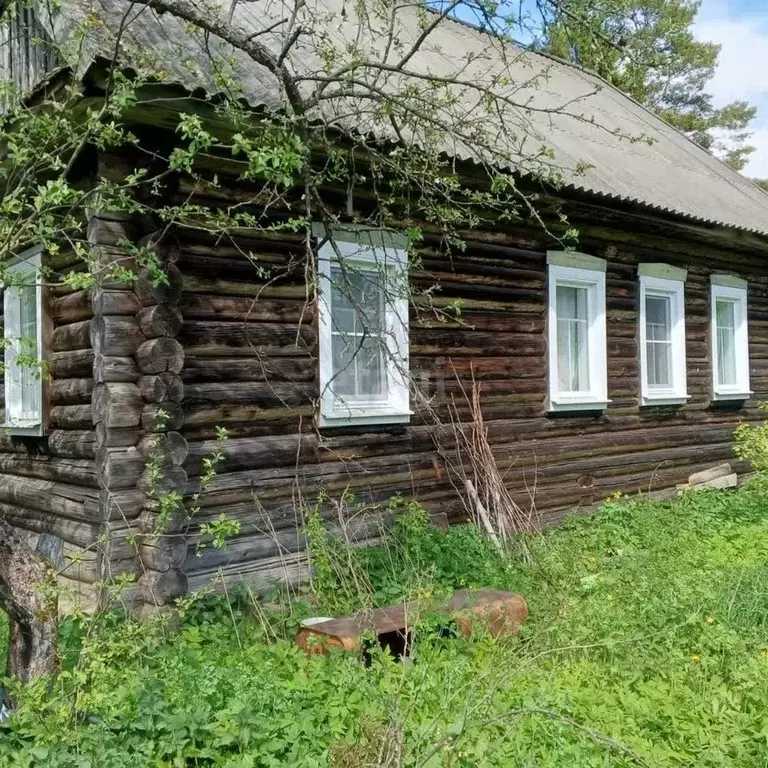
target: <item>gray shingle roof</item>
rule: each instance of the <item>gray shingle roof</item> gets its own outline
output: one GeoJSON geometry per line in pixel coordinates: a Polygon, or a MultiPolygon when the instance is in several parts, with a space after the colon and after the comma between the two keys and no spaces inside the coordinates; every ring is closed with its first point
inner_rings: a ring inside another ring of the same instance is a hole
{"type": "MultiPolygon", "coordinates": [[[[432,76],[454,76],[460,68],[462,79],[469,82],[495,82],[514,102],[496,126],[496,150],[504,154],[503,162],[497,155],[492,160],[525,173],[532,167],[529,159],[544,144],[553,152],[555,165],[563,169],[564,182],[570,187],[702,221],[768,234],[768,195],[643,107],[594,75],[558,60],[525,51],[462,23],[444,21],[428,39],[428,44],[407,63],[411,71],[432,76]]],[[[211,93],[219,89],[205,46],[230,57],[245,98],[252,106],[281,107],[280,92],[271,74],[244,55],[216,41],[190,37],[183,23],[166,15],[161,17],[145,7],[130,9],[126,0],[65,0],[63,12],[55,20],[55,35],[60,41],[70,35],[74,25],[90,10],[95,10],[114,30],[123,20],[123,63],[138,64],[151,53],[170,80],[191,89],[202,88],[211,93]]],[[[299,14],[315,31],[312,45],[300,37],[289,60],[296,71],[309,75],[325,72],[317,47],[319,29],[332,48],[339,51],[365,36],[364,47],[381,49],[383,38],[375,23],[358,24],[354,3],[343,0],[307,0],[299,14]]],[[[293,7],[293,0],[239,0],[232,14],[233,24],[251,34],[263,31],[293,7]]],[[[416,0],[404,0],[398,19],[398,50],[406,50],[424,24],[425,12],[416,0]]],[[[443,107],[444,117],[471,126],[478,94],[470,88],[458,88],[456,103],[443,107]]],[[[390,130],[365,102],[358,101],[355,122],[359,129],[381,134],[390,130]]],[[[445,151],[461,159],[481,160],[461,138],[442,137],[445,151]]],[[[111,55],[114,45],[104,31],[90,42],[88,56],[111,55]]],[[[277,51],[282,44],[280,27],[259,37],[277,51]]],[[[403,82],[399,75],[384,81],[387,87],[400,88],[403,82]]],[[[325,113],[326,119],[337,119],[338,115],[325,113]]]]}

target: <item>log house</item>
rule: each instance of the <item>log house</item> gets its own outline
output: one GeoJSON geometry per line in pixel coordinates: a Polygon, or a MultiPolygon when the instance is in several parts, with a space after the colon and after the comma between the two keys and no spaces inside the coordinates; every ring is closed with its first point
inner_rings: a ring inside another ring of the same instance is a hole
{"type": "MultiPolygon", "coordinates": [[[[180,226],[160,237],[156,223],[95,210],[87,225],[92,252],[111,258],[120,239],[154,244],[163,257],[169,284],[155,287],[144,273],[136,284],[109,284],[90,291],[36,286],[39,356],[49,366],[32,419],[14,418],[17,381],[6,371],[5,429],[0,446],[0,514],[30,536],[56,540],[57,566],[72,598],[92,605],[104,597],[104,583],[124,572],[136,576],[133,596],[148,606],[164,605],[191,589],[242,580],[261,590],[274,581],[294,583],[307,576],[301,515],[321,491],[335,499],[350,491],[368,508],[384,507],[395,494],[415,499],[452,523],[467,515],[444,457],[453,447],[446,422],[469,417],[464,395],[474,378],[480,388],[487,435],[506,485],[523,508],[535,507],[538,524],[553,524],[569,511],[590,509],[611,494],[669,490],[693,473],[729,459],[742,474],[750,468],[733,459],[733,427],[763,419],[757,403],[768,398],[768,196],[655,117],[642,111],[656,145],[635,148],[618,140],[585,183],[546,189],[540,204],[554,226],[559,210],[579,232],[578,253],[565,252],[542,226],[524,218],[462,233],[467,245],[461,253],[447,251],[440,233],[426,223],[408,279],[413,288],[433,288],[434,307],[461,306],[461,316],[440,323],[411,304],[394,312],[407,334],[396,343],[397,361],[381,358],[373,387],[399,395],[374,407],[364,399],[346,411],[324,401],[336,374],[322,316],[334,310],[309,292],[302,264],[303,237],[239,230],[223,238],[180,226]],[[165,523],[164,535],[133,548],[129,533],[151,533],[156,522],[148,460],[159,444],[163,457],[161,489],[189,498],[198,493],[203,458],[215,448],[217,426],[229,430],[223,465],[196,502],[200,509],[190,524],[181,513],[165,523]],[[223,514],[241,521],[240,534],[224,548],[198,551],[199,527],[223,514]],[[644,193],[643,176],[654,179],[655,193],[644,193]],[[254,262],[268,266],[274,276],[266,281],[254,262]]],[[[173,142],[172,115],[187,109],[215,122],[215,111],[192,98],[192,83],[179,77],[131,109],[128,120],[144,141],[173,142]]],[[[214,169],[219,184],[195,191],[181,174],[168,199],[224,207],[250,195],[235,163],[222,160],[214,169]]],[[[377,537],[379,521],[340,521],[333,506],[324,509],[329,527],[361,541],[377,537]]],[[[93,151],[89,173],[118,175],[132,170],[133,157],[93,151]]],[[[84,99],[97,99],[104,86],[104,62],[96,62],[83,76],[84,99]]],[[[404,250],[394,222],[381,242],[367,242],[368,252],[404,250]]],[[[557,62],[565,97],[569,83],[593,76],[557,62]]],[[[606,85],[628,121],[642,109],[606,85]]],[[[57,253],[57,270],[77,265],[73,252],[57,253]]],[[[363,188],[353,202],[363,210],[370,202],[363,188]]],[[[322,261],[323,232],[316,230],[317,258],[322,261]]],[[[365,389],[366,370],[348,386],[365,389]]],[[[455,23],[452,35],[477,35],[455,23]]],[[[20,300],[6,296],[5,313],[20,300]]]]}

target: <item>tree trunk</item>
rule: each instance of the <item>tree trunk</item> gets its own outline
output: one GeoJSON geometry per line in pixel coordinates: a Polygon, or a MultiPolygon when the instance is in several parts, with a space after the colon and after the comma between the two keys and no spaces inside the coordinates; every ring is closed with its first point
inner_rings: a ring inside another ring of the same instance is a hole
{"type": "Polygon", "coordinates": [[[41,676],[53,676],[57,671],[57,628],[58,614],[53,569],[46,559],[28,547],[18,533],[4,519],[0,519],[0,606],[9,616],[11,623],[7,667],[7,674],[27,683],[41,676]],[[40,584],[52,589],[41,591],[40,584]]]}

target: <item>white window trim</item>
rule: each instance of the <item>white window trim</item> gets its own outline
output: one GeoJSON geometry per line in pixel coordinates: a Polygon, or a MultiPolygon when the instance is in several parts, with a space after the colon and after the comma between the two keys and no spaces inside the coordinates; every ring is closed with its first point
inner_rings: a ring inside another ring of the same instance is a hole
{"type": "Polygon", "coordinates": [[[320,406],[319,427],[409,423],[411,417],[409,383],[409,308],[406,292],[395,289],[396,294],[386,302],[385,316],[387,397],[365,401],[353,401],[337,396],[333,390],[333,359],[331,291],[331,266],[341,258],[354,269],[386,270],[394,272],[394,280],[408,280],[408,257],[404,237],[383,231],[359,229],[334,230],[332,243],[325,235],[324,228],[315,224],[314,233],[322,242],[318,251],[318,306],[320,406]]]}
{"type": "Polygon", "coordinates": [[[711,305],[710,328],[711,341],[713,400],[746,400],[753,394],[750,388],[748,322],[747,282],[736,278],[723,277],[712,275],[711,280],[711,305]],[[735,336],[737,385],[726,387],[719,385],[716,308],[717,298],[729,299],[735,302],[738,314],[735,336]]]}
{"type": "Polygon", "coordinates": [[[548,257],[548,325],[549,388],[549,400],[548,407],[550,411],[605,410],[609,402],[607,394],[606,286],[605,277],[606,264],[604,260],[589,255],[572,252],[549,252],[548,257]],[[557,330],[556,289],[558,285],[588,288],[587,312],[588,316],[588,337],[590,390],[583,392],[563,392],[558,389],[557,330]]]}
{"type": "MultiPolygon", "coordinates": [[[[43,411],[43,376],[36,380],[39,391],[40,412],[37,418],[21,420],[11,420],[8,416],[12,399],[13,378],[12,371],[16,367],[14,361],[18,349],[7,343],[4,354],[5,362],[4,391],[6,416],[3,428],[8,434],[17,435],[40,436],[44,434],[45,430],[43,411]]],[[[6,268],[6,274],[35,272],[35,294],[37,319],[36,336],[37,360],[40,364],[43,360],[43,288],[39,273],[41,265],[42,246],[35,246],[24,252],[6,268]]],[[[4,289],[4,317],[7,324],[8,317],[7,296],[15,289],[11,286],[4,289]]],[[[8,338],[9,330],[6,324],[3,334],[8,338]]]]}
{"type": "Polygon", "coordinates": [[[683,279],[670,279],[647,274],[656,270],[643,269],[644,265],[640,265],[639,274],[639,327],[640,351],[641,405],[677,405],[686,403],[690,397],[687,392],[685,309],[684,288],[685,270],[677,270],[674,275],[683,279]],[[671,337],[672,347],[672,388],[651,390],[648,388],[647,371],[646,296],[661,296],[670,298],[671,337]]]}

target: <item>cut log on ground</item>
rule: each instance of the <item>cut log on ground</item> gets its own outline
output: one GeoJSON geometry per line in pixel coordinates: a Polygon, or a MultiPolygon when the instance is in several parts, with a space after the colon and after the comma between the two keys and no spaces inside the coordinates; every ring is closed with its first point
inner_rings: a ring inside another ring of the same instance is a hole
{"type": "Polygon", "coordinates": [[[528,605],[520,595],[489,589],[482,589],[477,591],[459,590],[454,593],[448,605],[434,605],[412,602],[395,605],[339,619],[331,619],[304,625],[297,633],[295,640],[297,646],[309,653],[326,653],[331,649],[360,650],[361,636],[368,631],[372,631],[381,643],[393,647],[397,646],[404,655],[408,652],[408,636],[419,619],[432,612],[443,613],[456,624],[459,631],[465,636],[471,636],[476,622],[483,626],[488,633],[495,637],[516,633],[528,617],[528,605]]]}

